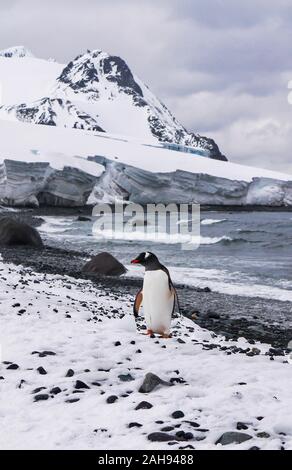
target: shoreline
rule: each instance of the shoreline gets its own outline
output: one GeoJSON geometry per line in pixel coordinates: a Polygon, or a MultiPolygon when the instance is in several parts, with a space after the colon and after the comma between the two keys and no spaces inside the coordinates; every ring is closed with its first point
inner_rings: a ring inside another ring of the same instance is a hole
{"type": "MultiPolygon", "coordinates": [[[[234,294],[226,294],[181,284],[176,284],[181,306],[181,313],[187,317],[192,319],[192,314],[196,312],[195,322],[201,327],[235,340],[239,337],[244,337],[252,341],[259,341],[270,344],[276,348],[285,349],[292,338],[292,306],[291,302],[255,297],[247,297],[234,294]],[[276,323],[274,317],[274,312],[281,312],[277,316],[276,323]]],[[[47,244],[41,249],[35,249],[28,247],[1,247],[0,251],[5,262],[31,268],[37,272],[48,274],[68,275],[76,279],[88,279],[101,288],[121,295],[126,293],[134,297],[137,291],[142,285],[142,279],[127,276],[117,277],[94,277],[86,275],[80,270],[90,256],[85,252],[69,250],[52,246],[47,244]]],[[[69,216],[90,215],[90,207],[82,208],[45,208],[31,209],[14,212],[1,211],[0,214],[18,218],[35,227],[39,227],[43,222],[42,216],[69,216]]]]}
{"type": "MultiPolygon", "coordinates": [[[[292,337],[292,328],[285,327],[285,323],[291,316],[292,307],[290,302],[220,293],[212,291],[208,288],[198,288],[181,284],[175,284],[180,301],[181,313],[188,318],[192,318],[192,313],[196,313],[195,323],[202,327],[233,340],[243,337],[250,341],[258,341],[269,344],[284,351],[292,337]],[[273,311],[282,308],[282,319],[276,325],[273,319],[273,311]],[[264,318],[256,315],[264,309],[266,313],[264,318]]],[[[56,274],[64,276],[69,276],[77,280],[91,280],[93,284],[104,290],[121,296],[125,294],[133,297],[142,285],[142,279],[132,277],[125,275],[120,277],[92,276],[84,274],[81,270],[85,260],[89,258],[88,254],[76,251],[71,251],[46,245],[43,249],[37,249],[26,247],[1,247],[1,254],[4,262],[26,267],[43,274],[56,274]]]]}
{"type": "MultiPolygon", "coordinates": [[[[14,209],[16,210],[15,214],[23,213],[27,214],[31,213],[38,217],[42,215],[46,216],[55,215],[60,216],[77,215],[91,215],[94,206],[84,205],[86,206],[63,206],[42,206],[37,207],[23,206],[6,206],[2,205],[0,208],[0,215],[2,211],[13,215],[13,211],[10,212],[9,209],[14,209]]],[[[200,204],[200,212],[210,212],[214,211],[219,212],[292,212],[292,206],[278,206],[256,205],[247,205],[243,206],[229,205],[204,205],[200,204]]],[[[108,204],[113,208],[116,206],[113,204],[108,204]]],[[[145,209],[148,205],[140,205],[145,209]]],[[[126,200],[125,208],[129,204],[126,200]]]]}

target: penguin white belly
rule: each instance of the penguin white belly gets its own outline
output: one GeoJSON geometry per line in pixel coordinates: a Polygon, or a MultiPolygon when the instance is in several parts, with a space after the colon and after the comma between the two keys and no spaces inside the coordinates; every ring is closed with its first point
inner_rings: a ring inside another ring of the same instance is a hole
{"type": "Polygon", "coordinates": [[[151,270],[145,272],[143,286],[143,307],[147,328],[157,333],[164,334],[169,334],[173,307],[174,295],[169,288],[169,283],[167,274],[161,270],[157,270],[149,271],[151,270]]]}

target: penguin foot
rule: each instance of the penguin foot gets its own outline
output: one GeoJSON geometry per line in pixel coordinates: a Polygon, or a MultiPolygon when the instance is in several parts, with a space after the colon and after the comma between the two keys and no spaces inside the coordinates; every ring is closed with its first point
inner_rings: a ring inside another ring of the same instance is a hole
{"type": "Polygon", "coordinates": [[[170,334],[163,334],[159,337],[161,338],[168,339],[172,338],[172,335],[170,334]]]}
{"type": "Polygon", "coordinates": [[[148,328],[145,334],[151,336],[153,335],[153,331],[149,329],[148,328]]]}

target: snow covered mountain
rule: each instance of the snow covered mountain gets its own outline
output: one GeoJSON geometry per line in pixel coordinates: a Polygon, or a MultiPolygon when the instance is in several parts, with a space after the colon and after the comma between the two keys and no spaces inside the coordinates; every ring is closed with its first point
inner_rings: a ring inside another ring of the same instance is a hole
{"type": "Polygon", "coordinates": [[[117,198],[139,203],[195,203],[213,205],[251,205],[292,206],[292,176],[272,171],[239,165],[225,161],[216,144],[210,139],[187,132],[168,110],[138,78],[134,76],[125,62],[121,59],[99,51],[88,52],[76,58],[66,66],[50,61],[35,58],[25,48],[17,47],[0,53],[0,77],[2,88],[3,104],[0,110],[0,204],[12,205],[39,205],[80,206],[101,201],[112,202],[117,198]]]}
{"type": "MultiPolygon", "coordinates": [[[[125,61],[119,57],[110,55],[104,52],[96,50],[77,57],[62,69],[60,73],[51,83],[50,87],[45,96],[40,95],[38,100],[19,102],[9,102],[4,98],[4,103],[0,110],[0,117],[7,119],[14,119],[30,123],[61,126],[111,133],[135,137],[153,144],[160,142],[204,150],[207,156],[214,159],[226,160],[213,140],[187,131],[175,118],[167,108],[156,97],[143,82],[133,75],[125,61]]],[[[22,59],[21,68],[31,67],[35,65],[29,59],[33,55],[23,47],[16,47],[1,52],[0,56],[11,59],[26,58],[26,63],[22,59]]],[[[0,63],[0,73],[6,64],[0,63]]]]}

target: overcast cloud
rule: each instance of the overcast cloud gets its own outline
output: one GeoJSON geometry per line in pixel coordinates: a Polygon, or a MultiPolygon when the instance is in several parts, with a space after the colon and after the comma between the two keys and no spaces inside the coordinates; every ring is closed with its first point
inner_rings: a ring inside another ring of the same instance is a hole
{"type": "Polygon", "coordinates": [[[288,81],[292,79],[292,0],[163,0],[0,0],[0,49],[16,45],[26,45],[37,56],[46,58],[53,57],[60,62],[67,62],[86,49],[101,49],[124,58],[132,69],[158,96],[188,129],[214,138],[230,160],[241,163],[292,172],[292,105],[288,103],[288,81]]]}

